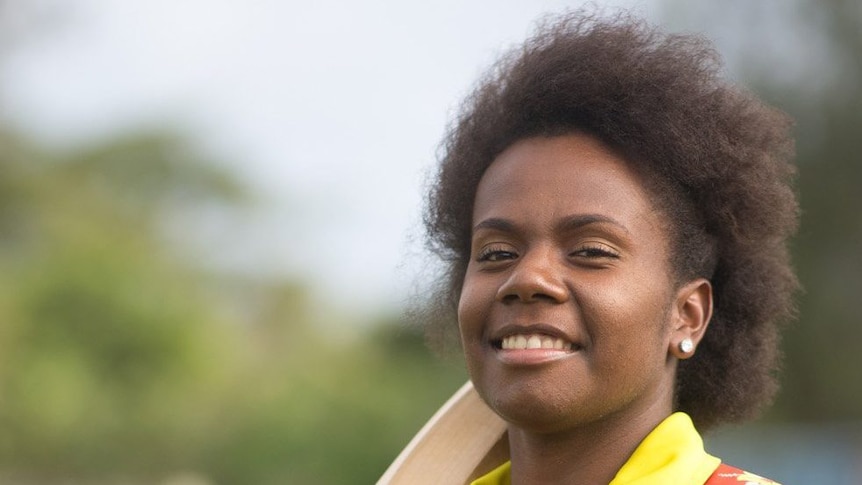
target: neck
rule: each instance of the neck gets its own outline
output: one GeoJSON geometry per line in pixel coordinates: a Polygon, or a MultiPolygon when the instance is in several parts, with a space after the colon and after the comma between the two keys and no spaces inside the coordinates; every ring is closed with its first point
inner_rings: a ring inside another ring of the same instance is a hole
{"type": "Polygon", "coordinates": [[[664,419],[671,414],[671,402],[662,402],[633,415],[607,416],[600,420],[561,432],[553,433],[534,432],[526,429],[510,426],[509,437],[512,468],[512,485],[555,484],[559,483],[591,485],[611,482],[618,471],[628,459],[643,439],[664,419]]]}

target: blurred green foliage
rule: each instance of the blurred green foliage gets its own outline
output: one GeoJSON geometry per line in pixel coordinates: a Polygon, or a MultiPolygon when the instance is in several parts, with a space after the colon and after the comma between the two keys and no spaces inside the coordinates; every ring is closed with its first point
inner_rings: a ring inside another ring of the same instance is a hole
{"type": "Polygon", "coordinates": [[[154,483],[182,476],[218,483],[372,483],[419,425],[465,378],[461,368],[434,360],[425,348],[420,334],[383,317],[370,333],[349,340],[326,335],[312,308],[313,301],[301,284],[289,281],[257,281],[206,270],[171,245],[160,222],[170,213],[194,217],[195,211],[214,206],[235,207],[248,201],[241,186],[228,174],[203,161],[180,140],[166,134],[142,134],[58,155],[46,152],[6,132],[0,157],[2,172],[0,307],[0,479],[27,483],[154,483]]]}
{"type": "MultiPolygon", "coordinates": [[[[862,3],[851,0],[831,0],[821,3],[806,1],[800,11],[800,20],[810,16],[822,19],[822,31],[831,59],[833,81],[807,89],[805,85],[770,89],[777,102],[797,119],[799,179],[799,187],[802,210],[802,225],[795,247],[795,259],[805,291],[800,301],[800,322],[789,329],[786,338],[786,363],[784,373],[784,392],[776,408],[792,419],[810,421],[862,420],[862,380],[858,377],[862,364],[862,316],[859,311],[859,301],[862,296],[862,159],[862,3]]],[[[827,74],[810,73],[815,80],[827,74]]]]}
{"type": "Polygon", "coordinates": [[[799,299],[799,320],[785,330],[781,394],[767,418],[774,421],[862,421],[862,381],[859,377],[862,361],[859,343],[862,339],[862,318],[857,307],[862,291],[862,108],[862,2],[855,0],[775,0],[756,2],[741,0],[708,3],[665,0],[674,14],[689,24],[720,31],[740,50],[722,53],[733,60],[732,68],[762,97],[789,113],[796,121],[798,179],[797,184],[801,207],[801,227],[793,245],[794,260],[804,289],[799,299]]]}

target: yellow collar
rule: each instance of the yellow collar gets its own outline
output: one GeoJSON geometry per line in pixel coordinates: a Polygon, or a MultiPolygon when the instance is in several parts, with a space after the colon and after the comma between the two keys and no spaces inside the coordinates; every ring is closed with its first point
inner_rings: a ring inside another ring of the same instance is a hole
{"type": "MultiPolygon", "coordinates": [[[[702,440],[688,415],[679,412],[673,414],[660,423],[640,444],[609,485],[641,485],[692,484],[701,485],[707,480],[720,463],[719,459],[704,452],[702,440]]],[[[508,462],[475,481],[470,485],[511,485],[510,473],[511,463],[508,462]]]]}
{"type": "Polygon", "coordinates": [[[661,422],[640,444],[609,485],[702,484],[707,480],[720,463],[719,459],[708,454],[704,450],[702,440],[688,415],[678,411],[661,422]]]}

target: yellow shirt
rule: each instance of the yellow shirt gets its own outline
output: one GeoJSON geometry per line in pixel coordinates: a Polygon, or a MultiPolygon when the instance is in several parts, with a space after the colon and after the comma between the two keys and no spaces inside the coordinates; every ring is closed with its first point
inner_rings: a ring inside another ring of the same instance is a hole
{"type": "MultiPolygon", "coordinates": [[[[719,465],[721,460],[706,453],[701,438],[688,415],[679,412],[673,414],[660,423],[640,444],[609,485],[665,485],[670,484],[689,485],[703,485],[719,465]]],[[[511,462],[507,462],[496,469],[474,481],[470,485],[511,485],[511,462]]]]}

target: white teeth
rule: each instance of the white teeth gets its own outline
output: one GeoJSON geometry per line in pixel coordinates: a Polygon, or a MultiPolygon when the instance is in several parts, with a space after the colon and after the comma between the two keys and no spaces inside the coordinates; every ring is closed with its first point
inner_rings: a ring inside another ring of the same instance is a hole
{"type": "Polygon", "coordinates": [[[533,334],[518,334],[507,337],[502,340],[502,349],[509,350],[540,349],[547,349],[564,350],[568,351],[572,349],[572,344],[562,339],[545,335],[533,334]]]}

